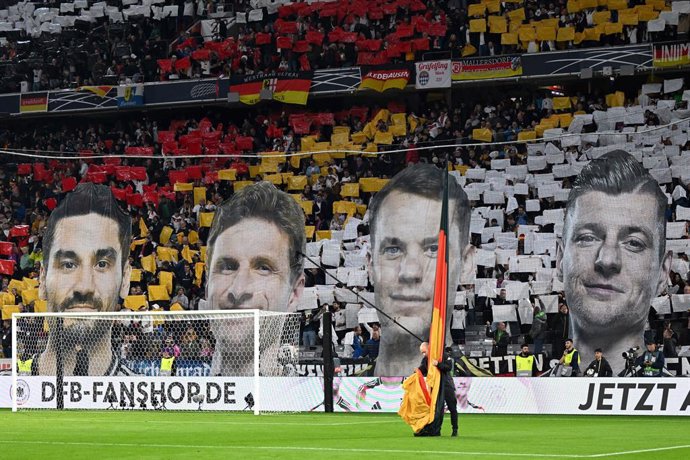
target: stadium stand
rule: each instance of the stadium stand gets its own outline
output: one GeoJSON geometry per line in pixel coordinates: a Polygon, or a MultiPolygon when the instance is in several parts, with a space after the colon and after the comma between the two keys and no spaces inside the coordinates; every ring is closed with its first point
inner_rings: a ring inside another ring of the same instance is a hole
{"type": "MultiPolygon", "coordinates": [[[[409,163],[424,162],[441,165],[447,158],[473,204],[472,242],[478,249],[476,281],[468,280],[453,327],[464,332],[453,336],[469,356],[489,353],[490,345],[484,334],[484,323],[493,321],[494,305],[513,304],[515,312],[507,326],[512,336],[509,351],[514,353],[529,333],[535,306],[545,310],[552,325],[564,300],[548,256],[555,256],[554,231],[572,180],[587,160],[619,147],[629,148],[660,183],[670,198],[668,241],[675,252],[671,287],[655,302],[651,328],[661,328],[664,320],[673,321],[677,347],[690,344],[688,317],[679,314],[690,293],[687,222],[690,218],[688,149],[688,92],[682,78],[631,86],[627,91],[610,91],[605,83],[588,92],[568,91],[567,86],[530,91],[530,97],[502,93],[448,105],[444,102],[425,103],[416,111],[395,100],[382,107],[352,106],[335,111],[266,107],[237,115],[217,109],[204,114],[192,109],[188,118],[162,113],[98,120],[63,120],[47,125],[30,119],[0,130],[0,145],[27,154],[38,152],[53,154],[56,159],[17,161],[17,157],[4,157],[1,180],[3,233],[0,239],[3,313],[45,310],[45,303],[37,298],[37,278],[41,260],[41,237],[48,215],[62,197],[82,181],[109,184],[117,199],[130,210],[134,224],[131,263],[134,269],[130,296],[123,300],[123,309],[196,309],[205,302],[205,242],[214,208],[238,189],[263,178],[292,194],[305,211],[309,252],[330,268],[344,284],[328,287],[322,270],[307,268],[306,309],[313,308],[316,321],[326,305],[333,310],[336,302],[364,325],[364,336],[378,320],[375,310],[350,300],[346,286],[373,301],[361,258],[355,256],[367,248],[367,206],[373,193],[409,163]],[[319,305],[314,294],[330,290],[333,300],[319,305]],[[122,157],[96,158],[105,153],[122,157]],[[79,159],[59,160],[62,155],[79,159]],[[212,158],[221,153],[231,157],[212,158]]],[[[141,337],[154,331],[156,324],[128,325],[120,336],[123,356],[150,356],[166,338],[159,330],[155,342],[141,337]]],[[[172,338],[184,352],[207,357],[212,346],[200,331],[179,330],[172,338]]],[[[23,329],[43,334],[36,325],[23,325],[23,329]]]]}
{"type": "Polygon", "coordinates": [[[234,2],[230,5],[189,1],[185,2],[128,0],[111,4],[78,0],[72,3],[44,1],[39,7],[15,1],[4,2],[0,11],[0,71],[2,75],[1,93],[24,91],[148,81],[225,76],[273,70],[292,71],[411,62],[427,56],[447,57],[491,56],[586,47],[658,42],[686,37],[689,25],[688,12],[683,2],[615,0],[608,1],[578,0],[555,2],[521,0],[505,2],[489,0],[467,4],[458,0],[427,2],[404,0],[367,2],[351,0],[340,2],[296,2],[270,1],[234,2]]]}
{"type": "Polygon", "coordinates": [[[206,17],[205,2],[178,2],[162,0],[150,2],[127,0],[120,2],[77,1],[73,2],[44,1],[39,4],[5,0],[0,6],[0,92],[36,91],[92,85],[117,84],[129,81],[155,81],[157,77],[156,59],[167,56],[169,43],[200,17],[206,17]]]}

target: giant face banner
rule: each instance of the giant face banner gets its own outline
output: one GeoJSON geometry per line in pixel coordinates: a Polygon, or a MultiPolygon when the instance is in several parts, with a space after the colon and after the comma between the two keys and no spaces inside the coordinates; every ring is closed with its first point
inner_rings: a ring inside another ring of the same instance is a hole
{"type": "MultiPolygon", "coordinates": [[[[115,311],[118,307],[118,300],[128,294],[131,268],[128,262],[131,236],[131,218],[117,204],[109,187],[85,182],[69,194],[50,215],[43,240],[43,263],[40,273],[39,296],[46,301],[48,312],[79,312],[90,313],[115,311]]],[[[119,363],[112,344],[110,324],[94,322],[76,322],[66,319],[56,328],[45,327],[38,317],[21,324],[25,333],[18,347],[19,358],[24,360],[33,355],[31,373],[39,375],[55,375],[59,354],[62,367],[73,371],[81,366],[80,372],[95,375],[118,374],[119,363]],[[40,329],[47,329],[47,343],[42,347],[35,335],[40,329]],[[56,329],[61,332],[55,336],[56,329]]]]}
{"type": "MultiPolygon", "coordinates": [[[[43,242],[44,261],[37,290],[50,312],[105,312],[117,310],[120,297],[130,309],[146,308],[156,302],[185,305],[185,283],[196,286],[208,310],[221,311],[255,309],[278,313],[324,308],[339,301],[342,322],[336,318],[336,332],[341,332],[338,352],[343,360],[353,356],[353,339],[367,352],[362,360],[344,363],[343,369],[378,376],[407,376],[420,364],[419,342],[428,339],[434,291],[438,233],[441,217],[442,170],[435,165],[420,164],[409,167],[373,189],[365,188],[366,180],[347,184],[348,200],[332,202],[314,200],[310,206],[267,182],[243,183],[227,202],[206,209],[198,198],[198,228],[161,226],[154,236],[142,219],[138,219],[138,235],[133,242],[131,218],[120,209],[109,187],[82,183],[52,211],[43,242]],[[335,226],[310,230],[312,242],[306,243],[305,209],[315,216],[331,204],[335,226]],[[380,322],[380,339],[370,332],[371,344],[344,334],[373,327],[380,322]],[[134,259],[137,292],[129,292],[131,269],[127,261],[132,246],[134,259]],[[312,285],[305,291],[305,261],[312,285]]],[[[585,367],[597,348],[603,348],[616,374],[627,364],[619,356],[633,346],[642,346],[651,304],[660,313],[680,310],[687,300],[680,291],[669,297],[666,310],[656,297],[665,289],[673,260],[666,247],[666,197],[638,158],[621,151],[605,153],[582,168],[571,190],[562,189],[554,174],[540,174],[542,155],[529,155],[525,168],[497,158],[489,171],[477,168],[450,174],[449,194],[447,330],[464,328],[465,314],[453,312],[455,306],[475,309],[474,325],[494,319],[493,338],[496,351],[508,346],[507,332],[525,334],[533,320],[533,304],[549,314],[549,327],[562,335],[554,340],[550,358],[561,359],[556,341],[571,337],[585,367]],[[570,309],[559,312],[559,291],[570,309]],[[527,225],[527,212],[534,213],[533,224],[527,225]],[[539,209],[550,199],[553,209],[539,209]]],[[[254,374],[251,318],[239,317],[181,329],[158,320],[133,324],[87,321],[28,321],[27,328],[46,332],[46,342],[20,336],[21,361],[30,360],[29,375],[56,375],[57,362],[55,332],[61,327],[63,374],[97,376],[130,373],[160,375],[163,350],[175,356],[178,376],[244,376],[254,374]]],[[[493,373],[514,373],[513,361],[496,352],[491,358],[472,356],[472,363],[493,373]]],[[[278,355],[285,338],[279,334],[261,349],[278,355]]],[[[304,328],[323,334],[317,313],[305,317],[304,328]]],[[[669,229],[669,242],[684,242],[674,222],[669,229]]],[[[37,286],[26,286],[25,301],[37,286]]],[[[538,354],[541,372],[548,361],[538,354]]]]}
{"type": "Polygon", "coordinates": [[[657,183],[634,157],[623,151],[613,151],[593,161],[581,171],[570,194],[566,209],[565,225],[557,260],[557,268],[565,288],[565,296],[571,312],[573,338],[583,356],[593,356],[596,348],[606,349],[610,356],[620,356],[633,344],[637,343],[644,333],[652,300],[665,289],[671,265],[672,255],[666,251],[666,222],[665,217],[667,198],[657,183]]]}

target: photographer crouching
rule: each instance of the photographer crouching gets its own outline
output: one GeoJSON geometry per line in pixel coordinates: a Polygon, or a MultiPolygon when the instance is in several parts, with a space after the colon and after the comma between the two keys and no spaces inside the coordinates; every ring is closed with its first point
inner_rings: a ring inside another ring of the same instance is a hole
{"type": "Polygon", "coordinates": [[[603,356],[603,351],[600,347],[595,350],[595,359],[590,363],[585,372],[585,377],[613,377],[613,372],[611,367],[607,360],[603,356]]]}
{"type": "Polygon", "coordinates": [[[640,375],[647,377],[658,377],[662,376],[662,372],[665,364],[665,359],[663,353],[657,349],[657,344],[652,340],[646,340],[645,343],[647,350],[637,358],[636,365],[642,367],[640,375]]]}

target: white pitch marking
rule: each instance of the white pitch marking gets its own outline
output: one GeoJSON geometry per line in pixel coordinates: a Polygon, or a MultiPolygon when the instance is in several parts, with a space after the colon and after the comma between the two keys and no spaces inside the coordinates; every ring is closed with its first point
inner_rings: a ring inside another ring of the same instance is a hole
{"type": "Polygon", "coordinates": [[[0,440],[0,444],[50,445],[83,446],[96,447],[100,446],[113,447],[132,447],[190,449],[249,449],[254,450],[277,451],[291,450],[298,451],[327,452],[375,453],[386,454],[440,454],[460,456],[486,456],[548,458],[599,458],[611,456],[616,456],[690,448],[690,445],[684,445],[626,451],[592,454],[554,454],[502,452],[472,452],[450,451],[389,449],[343,448],[312,447],[294,446],[253,446],[221,445],[217,446],[211,445],[158,444],[126,443],[71,442],[65,441],[32,441],[10,440],[0,440]]]}

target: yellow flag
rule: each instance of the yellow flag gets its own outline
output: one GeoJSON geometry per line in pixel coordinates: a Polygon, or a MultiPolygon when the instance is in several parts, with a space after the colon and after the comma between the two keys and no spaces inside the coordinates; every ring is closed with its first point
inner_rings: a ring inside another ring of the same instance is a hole
{"type": "Polygon", "coordinates": [[[193,230],[191,231],[190,231],[188,236],[188,240],[190,244],[197,244],[199,241],[199,237],[198,232],[197,232],[193,230]]]}
{"type": "Polygon", "coordinates": [[[34,302],[34,312],[37,313],[47,312],[47,302],[46,300],[36,299],[34,302]]]}
{"type": "Polygon", "coordinates": [[[305,213],[305,214],[310,215],[313,213],[313,206],[314,202],[312,201],[299,201],[300,206],[301,206],[305,213]]]}
{"type": "Polygon", "coordinates": [[[356,205],[354,202],[344,201],[335,201],[332,208],[333,212],[339,214],[347,214],[349,218],[355,215],[356,211],[356,205]]]}
{"type": "Polygon", "coordinates": [[[206,188],[204,187],[194,187],[193,192],[194,201],[194,205],[198,205],[199,204],[201,200],[206,200],[206,188]]]}
{"type": "Polygon", "coordinates": [[[19,306],[15,305],[5,305],[3,306],[2,307],[2,320],[11,320],[12,314],[15,313],[19,313],[19,306]]]}
{"type": "Polygon", "coordinates": [[[147,256],[141,258],[141,262],[142,268],[146,271],[151,273],[155,273],[157,269],[156,266],[156,262],[154,254],[149,254],[151,255],[147,256]]]}
{"type": "Polygon", "coordinates": [[[186,183],[177,182],[174,186],[174,191],[177,192],[192,192],[193,190],[193,184],[191,183],[186,183]]]}
{"type": "Polygon", "coordinates": [[[162,271],[160,272],[159,273],[159,281],[160,285],[162,285],[166,287],[168,294],[172,294],[173,284],[173,272],[162,271]]]}
{"type": "Polygon", "coordinates": [[[148,306],[147,300],[145,295],[130,295],[125,298],[124,303],[124,307],[130,310],[134,311],[138,311],[141,307],[148,306]]]}
{"type": "Polygon", "coordinates": [[[8,292],[3,292],[1,293],[0,294],[0,305],[15,305],[16,300],[14,295],[8,292]]]}
{"type": "Polygon", "coordinates": [[[211,227],[212,221],[213,223],[214,212],[202,212],[200,213],[199,214],[199,227],[211,227]]]}
{"type": "Polygon", "coordinates": [[[142,245],[146,243],[146,239],[144,238],[140,238],[142,239],[137,239],[133,241],[132,242],[130,245],[130,251],[134,251],[135,250],[137,246],[142,245]]]}
{"type": "Polygon", "coordinates": [[[139,222],[140,236],[143,237],[145,237],[149,235],[149,231],[142,217],[141,219],[140,217],[139,222]]]}
{"type": "Polygon", "coordinates": [[[388,131],[384,132],[380,131],[376,131],[375,135],[374,136],[374,143],[376,144],[389,145],[393,144],[393,136],[392,132],[388,131]]]}
{"type": "Polygon", "coordinates": [[[203,274],[205,267],[205,263],[201,262],[197,262],[194,267],[195,273],[195,283],[197,286],[201,286],[201,285],[203,274]]]}
{"type": "Polygon", "coordinates": [[[189,263],[193,263],[193,256],[199,253],[196,251],[192,250],[186,245],[185,244],[181,252],[181,257],[189,263]]]}
{"type": "Polygon", "coordinates": [[[159,260],[164,261],[178,263],[178,252],[176,249],[159,246],[156,252],[159,260]]]}
{"type": "Polygon", "coordinates": [[[340,193],[342,197],[359,197],[359,183],[346,183],[342,185],[341,189],[341,193],[340,193]]]}
{"type": "Polygon", "coordinates": [[[307,184],[307,177],[305,176],[294,176],[288,178],[288,190],[303,190],[304,188],[307,184]]]}
{"type": "Polygon", "coordinates": [[[130,282],[141,282],[142,278],[142,270],[138,269],[132,269],[131,272],[130,278],[130,282]]]}
{"type": "Polygon", "coordinates": [[[491,142],[493,138],[493,133],[490,129],[484,128],[479,128],[477,129],[473,129],[472,136],[473,140],[480,140],[486,142],[491,142]]]}
{"type": "Polygon", "coordinates": [[[226,169],[224,170],[219,170],[218,172],[218,176],[219,180],[234,181],[236,180],[236,170],[234,169],[226,169]]]}
{"type": "Polygon", "coordinates": [[[31,278],[23,277],[23,282],[25,287],[28,288],[34,288],[38,287],[39,283],[40,282],[36,279],[31,278]]]}
{"type": "Polygon", "coordinates": [[[331,237],[331,231],[329,230],[318,230],[320,231],[316,231],[316,241],[324,240],[326,239],[330,239],[331,237]]]}
{"type": "Polygon", "coordinates": [[[22,302],[26,305],[38,299],[38,289],[36,288],[31,288],[29,289],[24,289],[21,294],[22,296],[22,302]]]}
{"type": "Polygon", "coordinates": [[[11,292],[12,289],[16,289],[18,293],[25,289],[25,285],[24,285],[23,281],[12,279],[9,283],[8,287],[11,292]]]}
{"type": "Polygon", "coordinates": [[[173,232],[172,228],[168,226],[164,226],[161,231],[160,234],[160,243],[163,244],[168,244],[168,243],[173,232]]]}
{"type": "Polygon", "coordinates": [[[148,285],[148,301],[165,301],[170,300],[166,286],[160,285],[148,285]]]}

